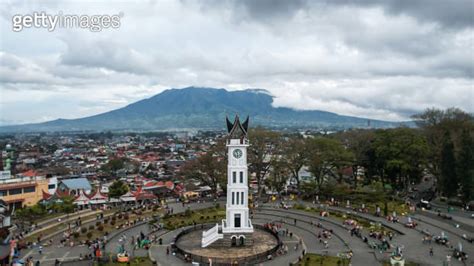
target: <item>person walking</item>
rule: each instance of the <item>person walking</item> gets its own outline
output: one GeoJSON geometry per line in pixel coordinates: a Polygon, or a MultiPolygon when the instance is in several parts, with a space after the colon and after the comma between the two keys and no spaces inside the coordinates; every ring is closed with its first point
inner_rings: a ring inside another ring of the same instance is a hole
{"type": "Polygon", "coordinates": [[[430,247],[429,254],[431,256],[433,256],[433,247],[430,247]]]}

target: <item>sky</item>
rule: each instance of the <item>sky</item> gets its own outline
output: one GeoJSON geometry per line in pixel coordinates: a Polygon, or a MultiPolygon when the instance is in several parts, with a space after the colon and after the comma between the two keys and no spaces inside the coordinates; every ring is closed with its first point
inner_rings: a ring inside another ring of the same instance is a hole
{"type": "Polygon", "coordinates": [[[442,108],[456,107],[474,113],[474,0],[409,0],[387,1],[365,0],[292,0],[241,0],[111,1],[22,1],[6,0],[0,2],[0,125],[40,122],[61,118],[79,118],[112,110],[159,93],[166,89],[193,86],[224,88],[231,90],[254,88],[267,89],[274,97],[273,105],[305,110],[322,110],[348,115],[401,122],[429,107],[442,108]],[[49,15],[66,14],[119,16],[120,26],[105,28],[98,32],[85,28],[25,28],[18,32],[13,31],[13,16],[18,15],[30,15],[34,12],[43,12],[49,15]]]}

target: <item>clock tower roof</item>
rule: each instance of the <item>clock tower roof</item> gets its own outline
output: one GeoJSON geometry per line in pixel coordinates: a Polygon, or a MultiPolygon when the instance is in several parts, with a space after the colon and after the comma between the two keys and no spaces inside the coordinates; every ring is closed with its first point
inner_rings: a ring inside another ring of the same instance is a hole
{"type": "Polygon", "coordinates": [[[247,137],[247,133],[249,120],[249,116],[247,116],[246,120],[242,123],[241,123],[238,115],[236,115],[233,123],[232,124],[229,120],[227,116],[226,118],[227,128],[228,129],[229,137],[232,138],[238,139],[247,137]]]}

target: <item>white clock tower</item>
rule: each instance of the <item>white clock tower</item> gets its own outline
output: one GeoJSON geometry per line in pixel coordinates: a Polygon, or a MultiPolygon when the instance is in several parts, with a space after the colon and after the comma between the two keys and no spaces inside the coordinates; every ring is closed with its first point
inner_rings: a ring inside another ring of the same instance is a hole
{"type": "Polygon", "coordinates": [[[247,148],[249,144],[247,136],[248,118],[242,124],[237,116],[236,116],[233,124],[226,118],[229,135],[227,142],[228,155],[227,178],[227,191],[226,214],[226,219],[222,220],[222,225],[214,227],[207,231],[203,232],[202,246],[206,247],[220,239],[221,245],[240,246],[253,244],[252,234],[254,230],[249,216],[248,199],[248,177],[247,154],[247,148]]]}

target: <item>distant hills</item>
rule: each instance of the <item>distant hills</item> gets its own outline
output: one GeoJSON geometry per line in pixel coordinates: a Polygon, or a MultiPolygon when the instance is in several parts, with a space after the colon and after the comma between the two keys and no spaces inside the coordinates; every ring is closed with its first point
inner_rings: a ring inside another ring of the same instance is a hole
{"type": "MultiPolygon", "coordinates": [[[[0,127],[0,132],[34,132],[57,131],[104,131],[108,130],[117,131],[123,130],[140,131],[169,130],[208,129],[225,129],[225,115],[232,117],[237,113],[242,116],[250,115],[250,126],[259,125],[276,128],[331,128],[336,129],[355,127],[360,127],[364,128],[368,126],[368,119],[341,115],[329,112],[314,110],[304,111],[272,106],[273,98],[266,90],[252,89],[237,91],[228,91],[224,89],[189,87],[181,89],[170,89],[147,99],[136,102],[115,110],[93,116],[76,119],[59,119],[42,123],[7,126],[0,127]]],[[[370,120],[371,127],[381,128],[398,126],[399,123],[375,120],[370,120]]]]}

